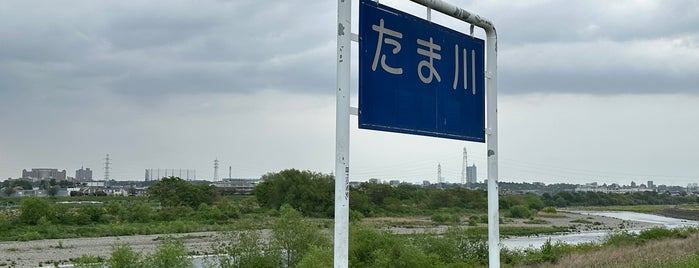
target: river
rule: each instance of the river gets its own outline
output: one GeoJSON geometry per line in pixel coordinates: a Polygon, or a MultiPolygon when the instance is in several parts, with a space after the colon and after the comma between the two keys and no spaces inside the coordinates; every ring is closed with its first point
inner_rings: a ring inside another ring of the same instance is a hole
{"type": "MultiPolygon", "coordinates": [[[[550,239],[552,243],[561,242],[569,244],[591,243],[598,243],[604,240],[610,231],[591,231],[589,232],[584,232],[553,235],[545,235],[525,237],[515,237],[502,239],[501,242],[504,248],[513,249],[523,249],[532,247],[537,248],[541,247],[546,241],[550,239]]],[[[571,211],[574,213],[578,213],[586,215],[590,215],[610,217],[628,221],[632,221],[650,223],[656,226],[663,226],[667,228],[673,228],[689,226],[698,226],[699,222],[690,220],[686,220],[661,216],[641,213],[621,211],[571,211]]],[[[628,229],[632,232],[638,232],[642,229],[628,229]]]]}

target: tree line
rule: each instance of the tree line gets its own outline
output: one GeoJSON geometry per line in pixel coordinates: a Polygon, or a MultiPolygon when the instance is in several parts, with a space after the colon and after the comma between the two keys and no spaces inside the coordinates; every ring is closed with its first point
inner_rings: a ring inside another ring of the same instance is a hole
{"type": "MultiPolygon", "coordinates": [[[[363,217],[414,215],[428,215],[444,210],[465,212],[482,213],[487,210],[487,194],[485,190],[461,188],[438,189],[409,184],[400,184],[396,186],[381,183],[363,182],[357,187],[350,187],[350,203],[351,215],[363,217]]],[[[262,181],[253,191],[260,206],[270,209],[277,209],[287,203],[307,216],[318,217],[332,217],[334,205],[334,179],[332,175],[289,169],[274,173],[268,173],[262,177],[262,181]]],[[[569,189],[554,194],[546,193],[541,195],[533,193],[521,194],[514,193],[502,194],[499,199],[499,209],[508,211],[513,208],[517,210],[527,209],[533,212],[549,207],[586,206],[660,205],[682,204],[698,202],[699,198],[691,196],[679,196],[651,191],[622,194],[616,193],[586,192],[574,192],[569,189]]]]}

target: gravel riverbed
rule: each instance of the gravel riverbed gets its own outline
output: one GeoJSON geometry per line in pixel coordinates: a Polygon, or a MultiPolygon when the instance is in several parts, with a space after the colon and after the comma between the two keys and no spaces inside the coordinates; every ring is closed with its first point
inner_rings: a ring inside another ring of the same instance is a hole
{"type": "Polygon", "coordinates": [[[53,267],[55,263],[68,263],[69,258],[74,258],[86,255],[100,256],[108,258],[112,251],[112,246],[116,243],[129,243],[136,252],[150,253],[154,251],[157,247],[161,238],[169,236],[179,238],[183,238],[185,245],[190,252],[198,252],[202,253],[211,251],[212,243],[217,240],[218,234],[214,232],[200,232],[198,233],[190,233],[167,235],[142,235],[115,237],[77,238],[28,241],[24,242],[20,241],[16,241],[0,242],[0,268],[4,262],[6,267],[53,267]]]}

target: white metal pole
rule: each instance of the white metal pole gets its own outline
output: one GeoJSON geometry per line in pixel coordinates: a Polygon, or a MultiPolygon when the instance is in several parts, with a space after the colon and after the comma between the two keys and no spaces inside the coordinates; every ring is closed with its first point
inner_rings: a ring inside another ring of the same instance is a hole
{"type": "Polygon", "coordinates": [[[487,41],[486,46],[486,123],[488,166],[488,234],[489,256],[489,267],[499,268],[500,264],[499,253],[500,253],[499,232],[499,215],[498,210],[499,206],[498,171],[497,104],[497,35],[496,30],[492,22],[477,15],[465,10],[439,0],[410,0],[432,9],[482,28],[486,31],[487,41]]]}
{"type": "Polygon", "coordinates": [[[487,91],[486,98],[487,102],[486,123],[487,144],[488,184],[488,213],[489,247],[489,267],[500,267],[500,259],[499,255],[500,251],[499,238],[499,211],[498,163],[498,138],[497,109],[497,39],[494,27],[487,35],[486,67],[487,91]]]}
{"type": "Polygon", "coordinates": [[[349,135],[350,85],[351,15],[351,0],[338,0],[337,35],[337,81],[336,104],[336,144],[335,167],[335,200],[334,253],[334,268],[348,268],[349,230],[349,135]]]}

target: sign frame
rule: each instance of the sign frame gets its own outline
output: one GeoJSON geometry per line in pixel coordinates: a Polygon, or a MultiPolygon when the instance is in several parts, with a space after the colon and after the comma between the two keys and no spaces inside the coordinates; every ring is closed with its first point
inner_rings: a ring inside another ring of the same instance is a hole
{"type": "MultiPolygon", "coordinates": [[[[350,105],[349,96],[351,67],[350,63],[352,34],[351,30],[352,0],[337,0],[338,7],[337,26],[337,38],[336,121],[335,184],[335,214],[334,239],[334,268],[348,268],[349,216],[349,127],[350,105]]],[[[497,94],[497,33],[493,23],[488,20],[470,12],[439,0],[410,0],[428,8],[428,18],[431,10],[435,10],[485,30],[486,34],[486,127],[485,131],[486,139],[488,170],[488,230],[489,266],[499,268],[500,247],[499,240],[498,185],[498,155],[497,94]]]]}

